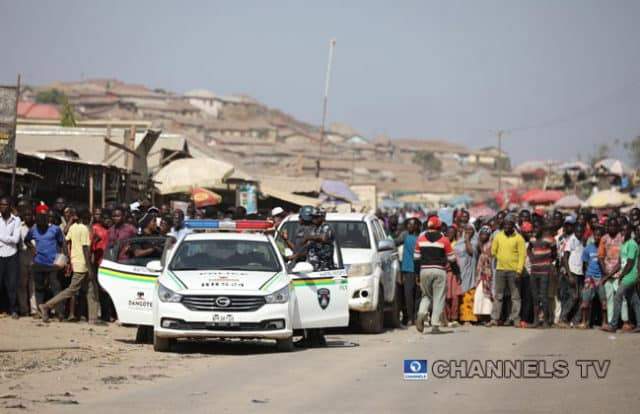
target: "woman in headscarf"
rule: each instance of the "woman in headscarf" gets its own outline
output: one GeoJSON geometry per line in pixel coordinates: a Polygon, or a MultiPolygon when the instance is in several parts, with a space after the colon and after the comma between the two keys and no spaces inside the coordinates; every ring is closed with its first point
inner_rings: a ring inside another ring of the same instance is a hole
{"type": "Polygon", "coordinates": [[[490,318],[493,304],[493,293],[492,289],[493,281],[493,271],[491,251],[491,244],[490,240],[493,229],[488,226],[483,226],[479,231],[477,247],[478,260],[477,261],[475,277],[475,287],[473,306],[473,313],[478,317],[485,319],[490,318]]]}
{"type": "Polygon", "coordinates": [[[474,238],[475,234],[475,230],[472,225],[466,224],[463,230],[461,238],[457,240],[453,246],[460,271],[460,281],[462,296],[462,301],[459,312],[460,322],[469,325],[473,322],[477,321],[473,307],[474,302],[475,286],[476,261],[477,257],[477,240],[474,238]]]}
{"type": "MultiPolygon", "coordinates": [[[[462,294],[462,291],[460,283],[460,275],[456,275],[450,264],[447,269],[446,289],[445,300],[445,307],[444,314],[450,327],[455,327],[459,325],[459,306],[462,294]]],[[[457,224],[453,224],[447,228],[445,234],[452,246],[456,246],[457,234],[457,224]]]]}

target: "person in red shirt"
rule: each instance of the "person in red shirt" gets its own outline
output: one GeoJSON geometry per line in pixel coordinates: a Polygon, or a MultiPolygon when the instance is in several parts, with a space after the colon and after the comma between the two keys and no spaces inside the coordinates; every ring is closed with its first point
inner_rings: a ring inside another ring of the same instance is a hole
{"type": "Polygon", "coordinates": [[[118,242],[119,253],[117,254],[118,260],[125,260],[127,257],[127,244],[122,242],[138,235],[135,227],[130,224],[125,222],[125,211],[120,207],[116,207],[112,213],[113,226],[108,231],[108,248],[115,247],[118,242]]]}
{"type": "Polygon", "coordinates": [[[432,333],[439,333],[442,313],[445,305],[446,281],[446,271],[448,263],[454,269],[454,273],[459,274],[454,251],[449,240],[441,232],[442,223],[437,216],[431,216],[427,222],[427,231],[421,234],[417,240],[414,252],[414,260],[420,264],[420,284],[423,294],[420,304],[416,321],[416,329],[422,333],[424,329],[424,323],[429,307],[433,305],[431,316],[432,333]]]}
{"type": "MultiPolygon", "coordinates": [[[[91,243],[92,265],[94,266],[96,275],[104,257],[105,253],[109,247],[109,229],[106,223],[110,220],[110,211],[96,208],[93,215],[93,223],[91,227],[91,243]]],[[[101,319],[106,322],[111,322],[116,320],[115,308],[107,292],[99,286],[99,299],[101,311],[101,319]]]]}

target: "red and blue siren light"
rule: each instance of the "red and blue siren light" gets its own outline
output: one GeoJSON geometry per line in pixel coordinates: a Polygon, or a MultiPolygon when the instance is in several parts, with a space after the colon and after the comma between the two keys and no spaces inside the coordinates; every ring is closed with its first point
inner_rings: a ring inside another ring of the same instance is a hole
{"type": "Polygon", "coordinates": [[[186,227],[193,230],[201,230],[238,231],[243,230],[264,231],[273,228],[273,223],[267,220],[224,220],[202,219],[190,219],[184,221],[185,228],[186,227]]]}

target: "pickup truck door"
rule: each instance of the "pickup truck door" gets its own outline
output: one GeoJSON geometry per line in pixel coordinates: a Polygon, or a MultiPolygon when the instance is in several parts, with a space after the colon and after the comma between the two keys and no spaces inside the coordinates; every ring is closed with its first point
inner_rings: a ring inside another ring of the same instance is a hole
{"type": "Polygon", "coordinates": [[[382,271],[381,277],[384,288],[385,297],[385,301],[388,302],[392,301],[395,293],[396,271],[393,266],[394,262],[394,256],[395,252],[390,250],[379,250],[379,245],[380,241],[388,239],[381,224],[377,218],[372,221],[372,230],[374,234],[375,246],[382,271]]]}
{"type": "Polygon", "coordinates": [[[132,238],[118,243],[108,250],[98,270],[98,280],[100,285],[109,295],[113,302],[120,322],[126,324],[153,326],[152,303],[154,292],[154,286],[159,273],[150,272],[145,265],[152,260],[160,260],[162,250],[165,244],[166,238],[158,237],[146,238],[132,238]],[[147,257],[132,257],[131,253],[134,249],[151,245],[158,246],[159,251],[147,257]]]}
{"type": "Polygon", "coordinates": [[[336,242],[335,259],[338,269],[304,274],[291,274],[295,298],[293,324],[293,329],[304,329],[338,327],[345,327],[349,325],[349,301],[347,285],[347,272],[343,264],[339,247],[336,242]]]}

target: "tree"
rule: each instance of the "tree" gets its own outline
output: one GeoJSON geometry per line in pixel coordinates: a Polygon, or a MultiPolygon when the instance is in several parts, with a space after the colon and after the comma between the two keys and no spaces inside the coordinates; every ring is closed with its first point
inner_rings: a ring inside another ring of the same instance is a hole
{"type": "Polygon", "coordinates": [[[62,111],[61,126],[68,127],[75,127],[76,123],[74,114],[73,109],[69,103],[65,95],[62,105],[63,106],[62,111]]]}
{"type": "Polygon", "coordinates": [[[635,168],[640,168],[640,136],[637,136],[632,140],[628,142],[624,143],[624,147],[629,153],[630,158],[632,163],[635,168]]]}
{"type": "Polygon", "coordinates": [[[66,95],[62,92],[56,89],[51,89],[42,91],[37,94],[35,99],[37,103],[50,104],[59,105],[63,105],[66,98],[66,95]]]}
{"type": "Polygon", "coordinates": [[[422,167],[425,171],[434,172],[441,172],[442,168],[442,164],[441,160],[436,157],[432,152],[419,151],[415,153],[412,162],[422,167]]]}

